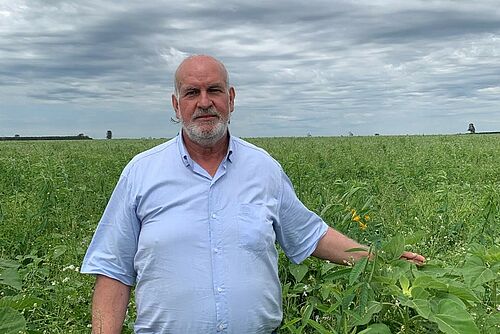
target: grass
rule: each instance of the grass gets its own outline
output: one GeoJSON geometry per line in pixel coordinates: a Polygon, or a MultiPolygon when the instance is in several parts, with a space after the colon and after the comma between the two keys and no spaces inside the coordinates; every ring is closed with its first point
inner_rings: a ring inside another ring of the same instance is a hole
{"type": "MultiPolygon", "coordinates": [[[[309,208],[322,216],[326,222],[354,238],[377,247],[383,247],[391,237],[404,236],[404,246],[427,256],[430,260],[430,268],[460,268],[471,263],[464,261],[476,252],[497,276],[481,285],[483,291],[476,291],[481,301],[465,305],[481,333],[493,333],[496,329],[498,294],[496,290],[498,271],[495,246],[500,244],[500,137],[496,135],[471,135],[467,136],[416,136],[317,138],[254,138],[249,140],[266,149],[280,162],[292,181],[299,197],[309,208]],[[361,217],[369,216],[364,230],[353,218],[352,209],[361,217]]],[[[78,273],[78,268],[100,217],[123,167],[135,154],[158,144],[161,140],[110,140],[112,141],[0,142],[0,274],[0,320],[22,315],[28,333],[85,333],[89,331],[92,278],[78,273]]],[[[338,312],[320,309],[327,299],[335,301],[335,290],[343,301],[359,292],[349,290],[349,283],[359,282],[369,301],[395,299],[398,293],[375,288],[367,270],[377,273],[383,269],[366,264],[355,278],[351,268],[342,276],[339,268],[323,268],[324,263],[309,259],[301,268],[292,266],[284,259],[280,259],[280,272],[284,289],[285,320],[281,333],[313,333],[323,331],[344,333],[347,318],[338,317],[338,312]],[[337,273],[338,280],[327,280],[328,273],[337,273]]],[[[426,330],[443,330],[435,322],[426,320],[409,306],[404,307],[397,306],[375,312],[369,323],[348,328],[358,332],[374,321],[386,323],[392,332],[401,331],[402,323],[416,327],[404,330],[409,333],[418,333],[417,324],[426,330]],[[399,314],[401,309],[410,309],[407,320],[399,314]]],[[[440,280],[445,276],[461,284],[469,278],[443,269],[440,280]]],[[[414,281],[418,275],[408,275],[411,284],[421,284],[422,279],[414,281]]],[[[127,322],[127,329],[133,323],[133,308],[127,322]]],[[[353,305],[364,301],[352,298],[353,305]]],[[[346,306],[343,315],[353,311],[346,306]]],[[[437,290],[424,286],[427,292],[437,290]]],[[[398,299],[398,303],[405,303],[404,297],[398,299]]]]}

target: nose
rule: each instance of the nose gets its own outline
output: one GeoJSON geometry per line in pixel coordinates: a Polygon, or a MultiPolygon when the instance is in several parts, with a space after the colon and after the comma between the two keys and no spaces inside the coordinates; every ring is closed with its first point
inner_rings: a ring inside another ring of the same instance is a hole
{"type": "Polygon", "coordinates": [[[206,109],[212,106],[212,101],[206,91],[202,91],[200,95],[199,96],[198,107],[206,109]]]}

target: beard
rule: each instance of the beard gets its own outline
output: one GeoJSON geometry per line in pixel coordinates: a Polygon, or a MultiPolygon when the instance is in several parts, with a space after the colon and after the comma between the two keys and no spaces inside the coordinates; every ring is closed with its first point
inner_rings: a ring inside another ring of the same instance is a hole
{"type": "Polygon", "coordinates": [[[184,119],[180,119],[182,127],[189,139],[201,146],[205,147],[209,147],[214,145],[225,136],[228,128],[229,118],[225,118],[213,107],[206,109],[197,109],[188,123],[184,119]],[[215,116],[217,117],[209,121],[203,121],[202,124],[196,122],[196,118],[200,117],[203,116],[215,116]]]}

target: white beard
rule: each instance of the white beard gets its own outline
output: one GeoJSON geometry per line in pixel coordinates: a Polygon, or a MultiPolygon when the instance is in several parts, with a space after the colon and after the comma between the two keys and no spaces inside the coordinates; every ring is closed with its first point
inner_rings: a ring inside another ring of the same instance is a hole
{"type": "Polygon", "coordinates": [[[229,118],[225,120],[215,108],[211,108],[207,110],[200,110],[195,112],[192,117],[191,122],[187,123],[181,118],[180,120],[184,131],[187,136],[194,142],[204,147],[209,147],[215,145],[218,141],[222,139],[226,133],[228,128],[229,118]],[[209,124],[198,125],[194,120],[198,116],[208,114],[217,115],[219,118],[214,120],[209,124]],[[206,127],[207,125],[213,125],[208,130],[206,127]]]}

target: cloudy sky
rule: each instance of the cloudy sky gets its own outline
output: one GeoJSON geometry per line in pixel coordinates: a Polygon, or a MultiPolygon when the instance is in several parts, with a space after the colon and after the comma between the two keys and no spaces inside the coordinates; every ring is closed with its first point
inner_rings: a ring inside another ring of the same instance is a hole
{"type": "Polygon", "coordinates": [[[114,137],[169,137],[177,134],[179,125],[170,122],[173,72],[182,59],[188,54],[211,54],[222,60],[229,70],[231,83],[236,89],[236,107],[231,124],[232,133],[243,137],[264,136],[345,135],[350,132],[356,135],[391,134],[442,134],[466,132],[468,123],[474,123],[478,131],[500,131],[500,4],[498,0],[460,1],[431,0],[303,1],[236,1],[206,0],[200,1],[0,0],[0,136],[25,135],[69,135],[84,133],[95,138],[104,138],[107,130],[112,130],[114,137]]]}

